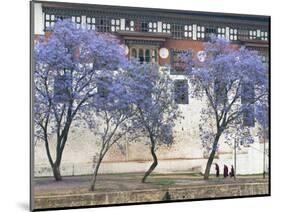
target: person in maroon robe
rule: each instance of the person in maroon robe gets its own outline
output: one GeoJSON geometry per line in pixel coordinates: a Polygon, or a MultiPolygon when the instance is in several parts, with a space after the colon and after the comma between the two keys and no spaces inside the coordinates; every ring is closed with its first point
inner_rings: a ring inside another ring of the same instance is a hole
{"type": "Polygon", "coordinates": [[[216,163],[215,163],[216,177],[219,177],[220,173],[219,165],[216,163]]]}
{"type": "Polygon", "coordinates": [[[231,169],[230,174],[229,172],[230,177],[234,177],[235,174],[233,165],[231,165],[231,169]]]}
{"type": "Polygon", "coordinates": [[[224,173],[224,178],[228,177],[228,168],[225,164],[224,166],[224,170],[223,175],[224,173]]]}

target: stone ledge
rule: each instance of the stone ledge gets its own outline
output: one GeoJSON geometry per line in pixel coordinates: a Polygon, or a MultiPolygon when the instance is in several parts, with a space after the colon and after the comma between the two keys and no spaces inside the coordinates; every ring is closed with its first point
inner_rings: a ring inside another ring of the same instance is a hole
{"type": "Polygon", "coordinates": [[[95,206],[130,203],[155,202],[171,200],[191,200],[209,198],[236,197],[260,195],[269,195],[269,187],[268,183],[262,182],[257,183],[230,184],[212,185],[195,185],[191,186],[177,187],[162,189],[152,189],[129,191],[125,191],[105,193],[91,193],[63,195],[45,196],[35,196],[35,209],[46,209],[68,207],[95,206]],[[168,195],[169,199],[166,199],[168,195]]]}

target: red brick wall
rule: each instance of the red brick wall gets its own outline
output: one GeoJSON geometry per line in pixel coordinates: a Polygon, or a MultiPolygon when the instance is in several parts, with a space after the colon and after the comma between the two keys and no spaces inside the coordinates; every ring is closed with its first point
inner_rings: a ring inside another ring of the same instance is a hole
{"type": "MultiPolygon", "coordinates": [[[[163,42],[163,46],[160,46],[168,49],[172,48],[175,49],[179,49],[186,50],[191,49],[196,52],[203,50],[203,43],[202,41],[184,40],[180,40],[168,39],[164,44],[163,42]]],[[[169,64],[170,62],[170,55],[169,57],[165,59],[159,58],[159,63],[160,65],[169,64]]]]}

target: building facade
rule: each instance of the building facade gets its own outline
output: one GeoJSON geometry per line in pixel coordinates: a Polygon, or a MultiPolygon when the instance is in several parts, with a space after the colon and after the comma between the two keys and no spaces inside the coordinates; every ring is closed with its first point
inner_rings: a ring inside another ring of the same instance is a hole
{"type": "MultiPolygon", "coordinates": [[[[177,58],[178,53],[189,52],[193,58],[197,57],[200,61],[204,44],[212,34],[229,39],[235,45],[245,47],[259,52],[264,63],[269,63],[269,17],[262,16],[227,14],[201,12],[127,7],[62,3],[35,3],[35,18],[34,29],[35,35],[45,35],[49,33],[49,28],[59,19],[70,18],[79,27],[83,26],[104,33],[110,33],[115,35],[125,47],[127,56],[131,58],[136,58],[143,63],[157,63],[161,68],[168,71],[174,81],[175,89],[189,83],[185,75],[177,58]]],[[[159,165],[154,172],[202,172],[205,167],[208,155],[202,147],[200,139],[198,126],[200,118],[200,111],[204,103],[191,97],[188,90],[175,99],[185,118],[175,127],[175,143],[170,147],[160,147],[157,151],[159,158],[159,165]]],[[[151,158],[148,147],[140,142],[131,143],[124,140],[122,149],[117,146],[112,148],[101,167],[101,172],[105,173],[124,172],[143,172],[149,167],[151,158]]],[[[80,132],[70,133],[68,145],[65,149],[62,164],[62,174],[69,175],[90,174],[92,170],[92,160],[95,150],[95,146],[90,139],[92,135],[88,132],[81,130],[80,132]]],[[[253,145],[244,146],[238,150],[237,174],[246,174],[263,173],[264,140],[260,140],[256,137],[256,141],[253,145]]],[[[35,176],[44,176],[52,174],[45,154],[44,145],[38,142],[35,146],[35,176]]],[[[216,157],[215,163],[233,165],[233,149],[221,141],[221,147],[216,157]]],[[[268,166],[268,156],[265,164],[268,166]]],[[[257,128],[253,127],[253,134],[257,128]]]]}

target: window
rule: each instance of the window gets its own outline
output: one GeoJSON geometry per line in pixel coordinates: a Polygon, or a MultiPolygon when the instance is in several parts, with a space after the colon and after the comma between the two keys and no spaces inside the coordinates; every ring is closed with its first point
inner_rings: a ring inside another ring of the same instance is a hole
{"type": "Polygon", "coordinates": [[[110,30],[110,20],[106,17],[98,17],[100,18],[96,18],[96,27],[97,31],[102,32],[109,32],[110,30]]]}
{"type": "Polygon", "coordinates": [[[148,63],[150,62],[150,51],[151,50],[147,49],[145,51],[145,62],[148,63]]]}
{"type": "Polygon", "coordinates": [[[146,21],[142,21],[141,24],[141,31],[144,32],[148,32],[148,23],[146,21]]]}
{"type": "Polygon", "coordinates": [[[171,30],[170,32],[171,28],[171,25],[166,23],[162,23],[162,32],[165,33],[171,33],[171,30]]]}
{"type": "Polygon", "coordinates": [[[142,64],[144,61],[144,50],[143,49],[139,49],[139,62],[142,64]]]}
{"type": "Polygon", "coordinates": [[[265,31],[263,31],[259,29],[257,30],[256,31],[256,39],[263,40],[268,40],[268,33],[265,31]]]}
{"type": "Polygon", "coordinates": [[[254,107],[253,105],[250,105],[246,108],[244,108],[243,113],[243,124],[244,126],[253,127],[255,126],[254,113],[254,107]]]}
{"type": "Polygon", "coordinates": [[[60,15],[50,14],[46,13],[44,17],[45,17],[44,26],[45,30],[49,30],[49,28],[53,27],[56,22],[60,19],[60,20],[69,19],[76,24],[77,28],[80,28],[81,26],[81,16],[76,16],[60,15]]]}
{"type": "Polygon", "coordinates": [[[87,29],[90,29],[95,30],[95,25],[96,21],[94,17],[87,17],[86,20],[87,29]]]}
{"type": "Polygon", "coordinates": [[[44,25],[45,30],[46,30],[51,27],[53,27],[56,21],[55,19],[55,15],[53,14],[45,14],[45,27],[44,25]]]}
{"type": "Polygon", "coordinates": [[[157,22],[149,22],[149,26],[148,24],[149,28],[149,32],[157,32],[157,22]]]}
{"type": "Polygon", "coordinates": [[[182,39],[183,35],[184,27],[183,25],[175,24],[173,24],[172,27],[171,31],[172,31],[173,38],[178,39],[182,39]]]}
{"type": "Polygon", "coordinates": [[[120,20],[118,19],[111,19],[111,31],[114,32],[120,30],[120,20]]]}
{"type": "Polygon", "coordinates": [[[249,34],[248,29],[239,27],[238,34],[238,38],[241,40],[245,40],[249,39],[248,32],[249,34]]]}
{"type": "Polygon", "coordinates": [[[128,31],[134,31],[134,21],[131,20],[130,22],[130,20],[126,20],[125,23],[125,30],[128,31]]]}
{"type": "Polygon", "coordinates": [[[197,39],[204,39],[205,37],[205,27],[203,26],[197,26],[197,39]]]}
{"type": "Polygon", "coordinates": [[[170,60],[171,70],[171,74],[184,74],[184,73],[188,68],[192,68],[192,51],[190,50],[180,50],[170,49],[170,60]],[[187,64],[181,61],[179,57],[180,54],[186,53],[187,52],[190,56],[190,67],[187,67],[187,64]]]}
{"type": "Polygon", "coordinates": [[[211,27],[206,27],[206,33],[209,34],[216,34],[216,29],[211,27]]]}
{"type": "Polygon", "coordinates": [[[109,79],[106,77],[102,77],[98,80],[97,85],[97,92],[99,95],[99,97],[104,98],[108,97],[109,93],[108,87],[110,82],[109,83],[109,79]]]}
{"type": "Polygon", "coordinates": [[[152,54],[151,59],[152,63],[156,63],[157,61],[157,53],[156,49],[152,49],[152,54]]]}
{"type": "Polygon", "coordinates": [[[253,103],[255,95],[254,86],[255,85],[249,82],[246,82],[242,84],[242,94],[241,101],[243,108],[243,125],[245,126],[254,127],[255,123],[254,116],[254,107],[253,103]]]}
{"type": "Polygon", "coordinates": [[[133,58],[137,58],[137,50],[134,48],[132,48],[131,51],[131,57],[133,58]]]}
{"type": "Polygon", "coordinates": [[[72,87],[72,76],[70,71],[68,70],[62,70],[55,76],[54,83],[54,101],[60,103],[69,101],[71,97],[72,87]]]}
{"type": "Polygon", "coordinates": [[[192,38],[192,25],[185,25],[184,28],[184,37],[187,38],[192,38]]]}
{"type": "Polygon", "coordinates": [[[222,38],[225,37],[225,32],[226,32],[225,28],[221,27],[218,27],[217,31],[218,37],[218,38],[222,38]]]}
{"type": "Polygon", "coordinates": [[[62,20],[65,19],[69,19],[72,17],[65,15],[61,15],[47,14],[46,12],[45,16],[44,27],[45,30],[49,30],[50,28],[54,26],[55,22],[60,19],[62,20]]]}
{"type": "Polygon", "coordinates": [[[269,60],[267,52],[266,54],[263,54],[262,57],[262,62],[268,64],[269,60]]]}
{"type": "Polygon", "coordinates": [[[217,79],[216,81],[215,79],[214,86],[215,100],[215,104],[218,105],[224,104],[225,101],[226,103],[227,97],[226,83],[225,83],[219,79],[217,79]]]}
{"type": "Polygon", "coordinates": [[[188,104],[188,84],[187,80],[175,80],[174,83],[174,99],[177,104],[188,104]]]}
{"type": "Polygon", "coordinates": [[[206,37],[209,38],[210,38],[211,35],[215,35],[217,33],[216,28],[210,27],[206,27],[206,32],[205,30],[206,34],[206,37]]]}
{"type": "Polygon", "coordinates": [[[79,28],[81,27],[81,17],[79,16],[72,16],[72,20],[75,24],[76,22],[76,27],[79,28]]]}
{"type": "Polygon", "coordinates": [[[257,31],[255,30],[249,30],[249,39],[256,39],[257,37],[257,31]]]}
{"type": "Polygon", "coordinates": [[[229,36],[230,40],[237,40],[237,38],[238,30],[234,28],[230,28],[230,38],[229,36]]]}
{"type": "Polygon", "coordinates": [[[263,54],[262,59],[262,63],[266,63],[266,58],[263,54]]]}
{"type": "Polygon", "coordinates": [[[131,58],[138,58],[139,62],[142,63],[157,63],[157,49],[148,47],[144,47],[136,48],[138,47],[134,47],[130,49],[131,54],[130,55],[131,58]]]}
{"type": "Polygon", "coordinates": [[[267,42],[268,38],[268,33],[265,31],[261,31],[261,40],[266,40],[267,42]]]}

